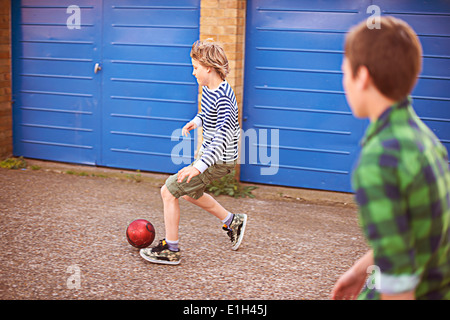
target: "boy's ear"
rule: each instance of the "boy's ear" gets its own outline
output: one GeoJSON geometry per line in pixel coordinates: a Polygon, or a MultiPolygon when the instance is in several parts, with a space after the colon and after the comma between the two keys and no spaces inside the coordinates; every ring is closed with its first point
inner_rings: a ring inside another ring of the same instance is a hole
{"type": "Polygon", "coordinates": [[[363,65],[358,68],[356,76],[358,89],[363,90],[367,89],[369,85],[371,82],[371,77],[368,68],[365,66],[363,65]]]}

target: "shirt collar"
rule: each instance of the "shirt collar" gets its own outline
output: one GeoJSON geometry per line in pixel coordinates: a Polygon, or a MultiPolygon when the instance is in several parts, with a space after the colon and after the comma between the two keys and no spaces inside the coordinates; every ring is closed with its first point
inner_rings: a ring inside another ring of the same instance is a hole
{"type": "Polygon", "coordinates": [[[402,109],[408,107],[411,103],[411,99],[412,98],[408,97],[395,103],[384,111],[377,120],[370,124],[361,142],[361,146],[363,146],[381,131],[390,123],[391,115],[395,110],[402,109]]]}

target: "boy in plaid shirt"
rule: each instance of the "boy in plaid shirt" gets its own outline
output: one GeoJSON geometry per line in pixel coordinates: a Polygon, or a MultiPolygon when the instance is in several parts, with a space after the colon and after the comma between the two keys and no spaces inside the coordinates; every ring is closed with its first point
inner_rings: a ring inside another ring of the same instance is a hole
{"type": "Polygon", "coordinates": [[[362,141],[362,151],[352,179],[359,210],[360,223],[371,249],[346,272],[336,283],[332,293],[333,299],[450,299],[450,176],[447,151],[430,129],[415,114],[408,96],[414,86],[421,69],[421,45],[414,31],[403,21],[390,17],[381,17],[380,29],[368,29],[364,22],[352,29],[346,40],[343,67],[343,84],[349,104],[355,117],[369,118],[371,122],[362,141]],[[376,270],[379,274],[372,278],[365,289],[361,292],[369,270],[376,270]]]}

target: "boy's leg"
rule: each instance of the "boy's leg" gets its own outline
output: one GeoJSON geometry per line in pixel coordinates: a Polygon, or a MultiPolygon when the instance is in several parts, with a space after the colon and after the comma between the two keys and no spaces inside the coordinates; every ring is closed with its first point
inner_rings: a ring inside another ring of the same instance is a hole
{"type": "Polygon", "coordinates": [[[228,211],[216,201],[213,197],[206,193],[204,193],[199,199],[195,199],[188,196],[183,196],[183,198],[189,202],[194,204],[217,217],[219,219],[223,221],[227,216],[228,215],[228,211]]]}
{"type": "Polygon", "coordinates": [[[173,241],[178,241],[178,233],[180,218],[180,211],[179,202],[178,198],[174,197],[171,193],[167,188],[165,184],[161,189],[161,196],[163,201],[164,211],[164,217],[166,236],[166,240],[173,241]]]}
{"type": "Polygon", "coordinates": [[[243,214],[239,214],[233,215],[221,206],[212,196],[202,193],[210,181],[221,177],[230,172],[234,165],[231,166],[215,166],[211,172],[209,171],[197,176],[193,177],[189,183],[184,182],[178,183],[177,174],[172,175],[167,179],[165,184],[161,189],[161,194],[164,206],[164,216],[166,236],[157,247],[141,249],[140,253],[143,258],[154,263],[159,263],[176,264],[180,263],[180,252],[178,248],[178,231],[180,219],[180,210],[178,198],[181,197],[211,213],[225,223],[224,230],[227,231],[232,243],[232,249],[237,250],[242,240],[244,233],[247,219],[247,215],[243,214]]]}
{"type": "Polygon", "coordinates": [[[210,195],[205,193],[199,199],[194,199],[188,196],[183,196],[184,199],[196,205],[212,214],[218,218],[223,221],[228,220],[223,228],[227,233],[231,240],[232,250],[237,250],[241,244],[244,234],[247,221],[247,214],[238,214],[230,215],[230,219],[227,219],[229,212],[225,209],[210,195]]]}
{"type": "MultiPolygon", "coordinates": [[[[174,174],[167,179],[165,184],[161,187],[161,195],[163,202],[165,228],[166,234],[165,239],[169,245],[170,248],[170,242],[178,241],[178,233],[180,217],[179,197],[189,194],[198,199],[206,186],[204,180],[199,176],[194,176],[188,184],[185,180],[181,183],[177,182],[178,178],[178,174],[174,174]]],[[[216,204],[221,207],[217,202],[216,204]]]]}
{"type": "Polygon", "coordinates": [[[164,215],[166,238],[160,241],[160,242],[155,248],[145,248],[140,250],[140,255],[145,259],[153,263],[166,264],[170,264],[175,265],[180,263],[181,255],[180,251],[178,248],[178,231],[180,219],[180,211],[178,198],[172,195],[165,185],[161,189],[161,195],[164,207],[164,215]]]}

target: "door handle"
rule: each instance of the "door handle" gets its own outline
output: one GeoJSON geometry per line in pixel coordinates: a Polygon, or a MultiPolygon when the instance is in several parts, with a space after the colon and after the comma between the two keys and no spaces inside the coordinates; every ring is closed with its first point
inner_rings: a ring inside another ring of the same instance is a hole
{"type": "Polygon", "coordinates": [[[101,70],[101,67],[99,63],[96,63],[94,67],[94,73],[96,73],[101,70]]]}

